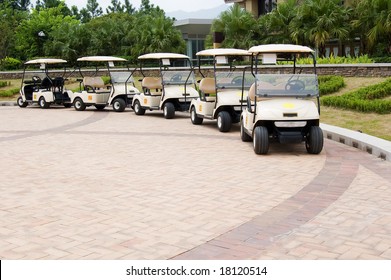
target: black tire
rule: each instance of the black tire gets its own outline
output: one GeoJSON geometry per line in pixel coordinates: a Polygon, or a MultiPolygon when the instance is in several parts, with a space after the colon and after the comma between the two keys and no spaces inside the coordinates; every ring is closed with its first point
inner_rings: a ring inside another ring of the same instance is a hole
{"type": "Polygon", "coordinates": [[[171,119],[175,117],[175,107],[173,103],[169,102],[168,102],[164,104],[163,109],[164,118],[169,119],[171,119]]]}
{"type": "Polygon", "coordinates": [[[134,111],[136,115],[144,115],[145,113],[145,109],[141,107],[140,103],[137,99],[134,104],[134,111]]]}
{"type": "Polygon", "coordinates": [[[217,125],[220,132],[226,132],[230,131],[232,124],[232,119],[230,114],[226,111],[220,111],[217,118],[217,125]]]}
{"type": "Polygon", "coordinates": [[[269,147],[269,134],[267,128],[263,126],[256,126],[253,133],[253,142],[254,152],[257,154],[267,154],[269,147]]]}
{"type": "Polygon", "coordinates": [[[96,109],[100,111],[105,110],[103,109],[107,106],[105,105],[94,105],[96,109]]]}
{"type": "Polygon", "coordinates": [[[49,108],[50,104],[47,102],[46,101],[44,97],[42,95],[39,99],[38,104],[39,102],[39,106],[43,109],[45,109],[49,108]]]}
{"type": "Polygon", "coordinates": [[[22,108],[24,108],[28,106],[28,103],[23,101],[23,99],[20,95],[20,97],[18,97],[17,102],[18,106],[22,108]]]}
{"type": "Polygon", "coordinates": [[[63,104],[65,108],[69,108],[73,105],[70,103],[65,103],[63,104]]]}
{"type": "Polygon", "coordinates": [[[190,114],[190,116],[192,124],[197,125],[198,125],[202,124],[203,120],[203,118],[198,117],[196,111],[195,107],[194,105],[191,109],[190,114]]]}
{"type": "Polygon", "coordinates": [[[75,110],[80,111],[84,111],[86,109],[86,105],[85,104],[81,98],[76,98],[74,101],[73,105],[75,109],[75,110]]]}
{"type": "Polygon", "coordinates": [[[240,124],[240,136],[242,141],[245,142],[250,142],[252,140],[251,136],[250,136],[245,132],[244,128],[243,119],[241,119],[240,124]]]}
{"type": "Polygon", "coordinates": [[[305,143],[307,151],[310,154],[318,154],[322,151],[323,147],[324,140],[323,137],[323,133],[320,127],[318,126],[311,126],[306,138],[306,143],[305,143]]]}
{"type": "Polygon", "coordinates": [[[113,101],[112,106],[114,111],[117,112],[122,112],[124,111],[126,107],[126,103],[124,99],[120,98],[117,98],[113,101]]]}

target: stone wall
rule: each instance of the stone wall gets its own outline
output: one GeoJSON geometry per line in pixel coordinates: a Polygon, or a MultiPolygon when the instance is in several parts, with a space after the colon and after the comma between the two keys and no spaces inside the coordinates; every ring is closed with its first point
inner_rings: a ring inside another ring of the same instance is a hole
{"type": "MultiPolygon", "coordinates": [[[[383,64],[363,64],[329,65],[321,64],[317,66],[317,73],[320,75],[339,75],[347,77],[391,77],[391,63],[385,63],[383,64]]],[[[264,72],[273,73],[291,73],[292,67],[290,66],[262,66],[258,69],[260,73],[264,72]]],[[[11,79],[21,79],[23,72],[21,71],[12,71],[8,72],[0,72],[0,79],[4,80],[11,79]]],[[[313,69],[310,65],[300,66],[302,73],[312,73],[313,69]]],[[[66,75],[75,78],[80,77],[80,73],[78,71],[71,73],[71,71],[66,75]]],[[[144,74],[147,75],[153,76],[157,75],[156,70],[153,74],[146,70],[143,70],[144,74]]],[[[83,76],[91,76],[95,72],[83,71],[83,76]]],[[[140,71],[136,71],[134,76],[141,77],[142,75],[140,71]]],[[[101,75],[107,75],[107,71],[103,71],[101,75]]],[[[63,71],[59,71],[59,75],[63,75],[63,71]]],[[[198,70],[196,67],[196,74],[198,74],[198,70]]],[[[209,72],[213,71],[211,67],[209,72]]],[[[204,73],[209,71],[203,71],[204,73]]]]}

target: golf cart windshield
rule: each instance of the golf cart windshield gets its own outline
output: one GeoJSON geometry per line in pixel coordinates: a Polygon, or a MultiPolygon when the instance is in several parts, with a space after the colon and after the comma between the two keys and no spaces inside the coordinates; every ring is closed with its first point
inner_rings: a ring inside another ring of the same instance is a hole
{"type": "Polygon", "coordinates": [[[111,80],[113,84],[120,83],[133,83],[134,81],[133,77],[132,77],[130,72],[111,72],[111,80]]]}
{"type": "Polygon", "coordinates": [[[299,97],[297,98],[312,97],[319,96],[318,83],[317,76],[314,74],[278,74],[280,75],[272,74],[257,74],[256,77],[257,84],[256,87],[256,94],[261,97],[299,97]]]}
{"type": "Polygon", "coordinates": [[[243,73],[243,72],[239,71],[235,72],[231,72],[227,71],[228,72],[217,72],[215,73],[216,77],[216,85],[218,89],[242,89],[243,82],[243,78],[244,78],[244,89],[249,89],[250,87],[254,82],[254,78],[252,74],[250,73],[245,73],[243,77],[243,73]]]}
{"type": "Polygon", "coordinates": [[[187,70],[172,70],[162,71],[163,84],[166,85],[185,85],[194,84],[195,82],[194,72],[190,69],[185,69],[187,70]]]}

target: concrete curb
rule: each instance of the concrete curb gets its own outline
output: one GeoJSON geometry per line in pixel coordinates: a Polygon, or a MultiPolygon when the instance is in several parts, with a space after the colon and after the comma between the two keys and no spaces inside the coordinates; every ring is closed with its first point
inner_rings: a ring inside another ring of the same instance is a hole
{"type": "MultiPolygon", "coordinates": [[[[331,140],[362,150],[367,152],[377,157],[391,162],[391,142],[379,138],[355,131],[350,130],[334,126],[325,124],[320,124],[321,127],[324,133],[324,137],[331,140]]],[[[0,102],[0,106],[17,106],[17,103],[14,101],[4,101],[0,102]]]]}
{"type": "Polygon", "coordinates": [[[1,103],[0,101],[0,106],[17,106],[17,103],[14,101],[2,101],[1,103]]]}
{"type": "Polygon", "coordinates": [[[321,127],[324,133],[324,137],[332,140],[367,152],[377,157],[391,162],[391,142],[386,140],[385,140],[356,131],[354,131],[326,124],[320,124],[321,127]]]}

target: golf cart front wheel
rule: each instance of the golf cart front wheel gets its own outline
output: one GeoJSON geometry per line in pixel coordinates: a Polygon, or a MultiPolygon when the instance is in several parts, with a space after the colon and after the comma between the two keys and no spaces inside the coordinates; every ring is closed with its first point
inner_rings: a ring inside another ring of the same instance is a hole
{"type": "Polygon", "coordinates": [[[320,127],[318,126],[311,126],[306,138],[306,143],[305,141],[307,152],[310,154],[318,154],[322,151],[323,147],[323,141],[324,143],[323,137],[323,133],[320,127]]]}
{"type": "Polygon", "coordinates": [[[254,152],[257,154],[267,154],[269,147],[269,134],[267,128],[263,126],[258,126],[254,128],[253,141],[254,152]]]}
{"type": "Polygon", "coordinates": [[[74,105],[75,110],[80,111],[84,111],[86,109],[86,105],[85,104],[81,98],[77,98],[76,100],[75,98],[74,105]]]}
{"type": "Polygon", "coordinates": [[[50,103],[49,105],[48,101],[47,103],[44,97],[43,96],[39,98],[39,106],[44,109],[49,108],[50,103]]]}
{"type": "Polygon", "coordinates": [[[113,110],[116,112],[122,112],[124,111],[126,107],[126,103],[124,99],[120,98],[116,98],[113,102],[112,107],[113,105],[113,110]]]}
{"type": "Polygon", "coordinates": [[[164,118],[169,119],[170,119],[174,118],[175,114],[175,108],[174,104],[173,104],[169,102],[168,102],[164,104],[163,110],[164,118]]]}
{"type": "Polygon", "coordinates": [[[232,123],[231,115],[226,111],[220,111],[217,118],[217,125],[220,132],[227,132],[231,129],[232,123]]]}
{"type": "Polygon", "coordinates": [[[137,99],[134,104],[134,111],[136,115],[144,115],[145,113],[145,109],[141,107],[140,103],[137,99]]]}
{"type": "Polygon", "coordinates": [[[18,97],[17,102],[18,106],[22,108],[23,108],[27,107],[28,103],[23,101],[23,98],[22,97],[18,97]]]}
{"type": "Polygon", "coordinates": [[[195,107],[193,106],[191,109],[190,115],[191,119],[191,122],[195,125],[197,125],[202,124],[203,120],[203,118],[198,117],[196,111],[195,107]]]}

